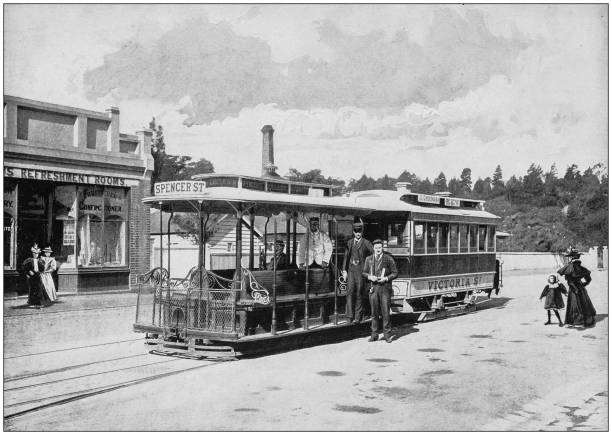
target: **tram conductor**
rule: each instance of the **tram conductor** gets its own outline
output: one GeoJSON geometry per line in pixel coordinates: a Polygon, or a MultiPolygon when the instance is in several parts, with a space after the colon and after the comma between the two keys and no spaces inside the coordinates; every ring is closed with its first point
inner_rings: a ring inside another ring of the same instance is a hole
{"type": "Polygon", "coordinates": [[[374,252],[371,242],[363,237],[363,224],[359,222],[353,224],[353,229],[354,237],[348,241],[342,272],[344,278],[347,282],[347,287],[346,310],[348,321],[352,323],[358,323],[363,320],[364,312],[364,304],[367,297],[367,292],[365,288],[363,276],[362,277],[365,259],[374,252]]]}
{"type": "Polygon", "coordinates": [[[384,338],[388,343],[392,343],[391,332],[390,308],[392,293],[392,288],[391,281],[397,277],[398,273],[396,265],[393,259],[390,255],[383,253],[383,244],[382,240],[378,239],[373,242],[374,254],[366,258],[363,272],[363,276],[368,279],[369,297],[372,310],[371,335],[369,342],[378,340],[378,335],[379,317],[382,317],[382,326],[384,338]]]}
{"type": "Polygon", "coordinates": [[[305,234],[301,239],[298,252],[298,267],[304,270],[307,260],[309,264],[309,268],[327,268],[329,264],[333,249],[332,242],[328,235],[320,230],[320,223],[318,217],[311,217],[309,220],[310,234],[305,234]]]}

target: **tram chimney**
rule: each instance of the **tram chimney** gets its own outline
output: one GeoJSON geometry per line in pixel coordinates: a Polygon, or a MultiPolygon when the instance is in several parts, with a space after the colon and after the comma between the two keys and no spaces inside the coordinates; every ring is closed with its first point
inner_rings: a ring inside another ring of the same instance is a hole
{"type": "Polygon", "coordinates": [[[273,136],[274,130],[271,125],[264,125],[261,130],[263,135],[262,140],[262,177],[280,177],[276,172],[277,166],[274,165],[274,151],[273,136]]]}
{"type": "Polygon", "coordinates": [[[396,182],[395,187],[397,191],[407,193],[411,192],[411,189],[412,183],[408,182],[396,182]]]}

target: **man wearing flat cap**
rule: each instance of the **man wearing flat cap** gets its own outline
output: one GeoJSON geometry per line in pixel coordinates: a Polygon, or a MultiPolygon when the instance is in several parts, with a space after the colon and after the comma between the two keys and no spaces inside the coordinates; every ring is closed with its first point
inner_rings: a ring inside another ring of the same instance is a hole
{"type": "Polygon", "coordinates": [[[328,235],[320,230],[320,223],[318,217],[311,217],[309,220],[310,234],[305,234],[301,239],[298,252],[298,265],[300,269],[304,269],[307,261],[309,264],[309,268],[327,268],[332,254],[333,246],[331,241],[328,235]]]}
{"type": "Polygon", "coordinates": [[[367,239],[363,238],[363,224],[359,222],[353,224],[353,231],[354,237],[348,241],[345,253],[342,274],[347,283],[346,310],[347,319],[351,323],[358,323],[363,320],[364,310],[364,305],[367,297],[367,293],[362,276],[365,259],[374,252],[372,245],[367,239]]]}
{"type": "Polygon", "coordinates": [[[276,269],[286,269],[286,257],[283,251],[285,246],[284,241],[280,239],[276,239],[274,246],[274,253],[273,257],[265,269],[269,270],[273,270],[276,264],[276,269]]]}

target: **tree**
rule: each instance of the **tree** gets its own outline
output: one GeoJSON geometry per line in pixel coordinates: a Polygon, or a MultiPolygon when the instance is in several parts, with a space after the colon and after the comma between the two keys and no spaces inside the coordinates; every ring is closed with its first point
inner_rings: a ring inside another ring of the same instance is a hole
{"type": "Polygon", "coordinates": [[[523,189],[526,194],[529,198],[530,202],[535,203],[541,200],[544,193],[543,172],[540,166],[532,163],[528,169],[527,174],[523,179],[523,189]]]}
{"type": "Polygon", "coordinates": [[[506,193],[507,199],[511,204],[518,199],[523,188],[522,183],[520,179],[513,175],[507,182],[505,186],[506,193]]]}
{"type": "Polygon", "coordinates": [[[558,182],[556,165],[552,163],[550,170],[544,174],[543,195],[544,196],[542,205],[547,206],[552,206],[557,205],[558,201],[558,188],[557,186],[558,182]]]}
{"type": "Polygon", "coordinates": [[[150,152],[154,160],[154,168],[152,173],[151,188],[151,193],[153,193],[154,185],[156,182],[161,181],[160,176],[163,168],[165,157],[165,146],[163,128],[161,125],[157,126],[156,123],[155,117],[153,117],[149,124],[149,129],[153,131],[153,135],[150,152]]]}
{"type": "Polygon", "coordinates": [[[408,172],[410,171],[405,170],[399,175],[399,176],[397,180],[399,182],[407,182],[412,183],[410,184],[414,186],[420,181],[419,178],[413,173],[408,172]]]}
{"type": "Polygon", "coordinates": [[[490,179],[488,176],[484,181],[479,177],[474,186],[473,193],[477,199],[485,199],[490,195],[491,191],[490,179]]]}
{"type": "Polygon", "coordinates": [[[472,189],[471,170],[470,168],[464,168],[461,173],[459,182],[460,184],[461,190],[463,195],[469,196],[471,192],[472,189]]]}
{"type": "Polygon", "coordinates": [[[456,178],[454,177],[449,181],[448,186],[448,191],[454,196],[463,196],[461,189],[460,181],[456,178]]]}
{"type": "Polygon", "coordinates": [[[504,182],[502,176],[502,170],[500,165],[497,166],[493,174],[492,181],[491,180],[492,188],[492,196],[494,197],[499,196],[504,194],[505,187],[504,182]]]}
{"type": "Polygon", "coordinates": [[[433,194],[434,192],[434,187],[432,183],[429,179],[430,178],[425,178],[425,179],[419,182],[415,187],[415,191],[419,193],[428,194],[433,194]]]}
{"type": "Polygon", "coordinates": [[[394,178],[389,177],[386,173],[385,175],[377,180],[376,181],[376,187],[377,189],[388,190],[394,190],[395,188],[395,182],[398,181],[394,178]]]}
{"type": "Polygon", "coordinates": [[[443,172],[439,172],[441,173],[435,178],[433,182],[434,190],[437,192],[444,192],[448,190],[447,181],[446,183],[446,178],[443,172]]]}
{"type": "Polygon", "coordinates": [[[352,179],[349,183],[347,187],[348,191],[355,191],[372,190],[376,188],[376,182],[373,178],[366,176],[368,175],[363,174],[361,178],[357,180],[352,179]]]}
{"type": "Polygon", "coordinates": [[[294,168],[290,168],[288,173],[284,177],[290,180],[302,182],[324,184],[332,185],[344,190],[345,186],[345,181],[340,179],[329,177],[325,177],[320,169],[313,169],[303,173],[294,168]]]}

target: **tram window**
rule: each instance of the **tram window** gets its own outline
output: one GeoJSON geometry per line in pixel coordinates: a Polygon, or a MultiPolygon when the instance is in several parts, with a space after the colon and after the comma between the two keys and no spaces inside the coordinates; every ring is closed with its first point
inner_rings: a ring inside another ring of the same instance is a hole
{"type": "Polygon", "coordinates": [[[492,253],[495,249],[495,243],[494,245],[496,231],[494,226],[489,226],[489,234],[487,246],[487,250],[492,253]]]}
{"type": "Polygon", "coordinates": [[[477,245],[478,239],[477,240],[478,235],[478,229],[477,225],[469,225],[469,252],[475,252],[477,251],[478,243],[477,245]]]}
{"type": "Polygon", "coordinates": [[[438,229],[438,223],[427,223],[427,254],[437,254],[438,229]]]}
{"type": "Polygon", "coordinates": [[[451,253],[455,253],[459,252],[459,226],[456,224],[450,224],[449,229],[450,248],[449,252],[451,253]]]}
{"type": "Polygon", "coordinates": [[[425,225],[422,223],[414,223],[414,254],[425,254],[425,225]]]}
{"type": "Polygon", "coordinates": [[[448,253],[448,240],[449,224],[445,223],[440,223],[439,226],[439,239],[438,252],[441,253],[448,253]]]}
{"type": "Polygon", "coordinates": [[[403,238],[405,227],[405,223],[393,223],[387,225],[387,238],[388,246],[404,246],[403,238]]]}
{"type": "Polygon", "coordinates": [[[460,224],[462,225],[459,225],[459,243],[460,251],[458,252],[468,252],[468,225],[464,224],[460,224]]]}
{"type": "Polygon", "coordinates": [[[478,251],[483,252],[487,251],[486,250],[486,242],[487,230],[487,226],[483,225],[479,225],[478,228],[479,235],[478,244],[478,251]]]}

